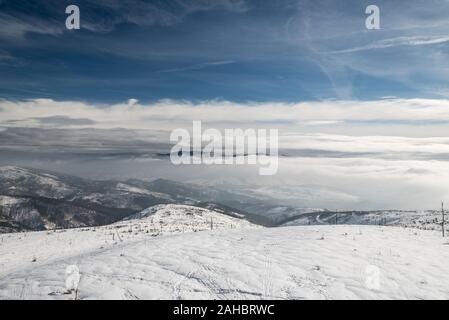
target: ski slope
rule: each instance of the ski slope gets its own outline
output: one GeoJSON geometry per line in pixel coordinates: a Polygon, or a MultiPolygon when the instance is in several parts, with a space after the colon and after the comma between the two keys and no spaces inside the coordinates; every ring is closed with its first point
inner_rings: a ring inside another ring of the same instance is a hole
{"type": "Polygon", "coordinates": [[[446,270],[449,263],[449,239],[443,239],[439,232],[395,227],[333,225],[269,228],[225,229],[199,232],[167,234],[156,236],[145,232],[124,236],[121,241],[112,242],[108,228],[96,228],[50,233],[44,232],[4,235],[0,247],[1,264],[0,281],[0,299],[74,299],[74,294],[65,292],[66,266],[74,265],[79,268],[81,275],[77,299],[449,299],[449,275],[446,270]]]}

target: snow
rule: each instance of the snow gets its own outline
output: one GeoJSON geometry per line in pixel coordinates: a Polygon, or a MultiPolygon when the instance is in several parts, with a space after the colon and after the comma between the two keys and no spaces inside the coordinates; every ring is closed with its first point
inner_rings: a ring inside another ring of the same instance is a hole
{"type": "Polygon", "coordinates": [[[0,195],[0,207],[7,207],[19,204],[25,201],[23,199],[7,196],[0,195]]]}
{"type": "MultiPolygon", "coordinates": [[[[3,235],[0,244],[1,267],[0,276],[0,299],[74,299],[74,294],[65,294],[66,270],[68,266],[78,266],[82,278],[78,290],[78,299],[449,299],[449,275],[446,270],[449,263],[449,240],[442,238],[439,232],[396,227],[340,225],[300,226],[273,228],[260,228],[228,229],[198,232],[158,235],[138,231],[129,233],[123,232],[121,241],[111,240],[111,233],[118,224],[113,226],[52,232],[39,232],[3,235]]],[[[121,222],[131,224],[164,215],[161,211],[153,208],[150,216],[144,216],[140,219],[121,222]]]]}
{"type": "MultiPolygon", "coordinates": [[[[37,184],[41,187],[48,188],[54,192],[54,194],[60,197],[70,192],[71,190],[69,186],[59,180],[56,176],[46,173],[37,174],[30,170],[18,167],[10,166],[0,166],[0,177],[6,181],[23,181],[20,183],[24,184],[23,180],[24,181],[28,181],[28,183],[33,183],[37,184]]],[[[11,185],[10,189],[13,190],[17,189],[15,185],[11,185]]],[[[39,192],[43,197],[47,194],[44,192],[39,192]]]]}
{"type": "Polygon", "coordinates": [[[168,195],[156,192],[149,191],[147,190],[132,186],[122,183],[118,183],[116,187],[118,189],[117,190],[126,192],[131,193],[141,194],[154,196],[155,197],[164,198],[168,200],[172,200],[168,195]]]}
{"type": "Polygon", "coordinates": [[[181,205],[170,204],[166,205],[157,205],[147,209],[135,215],[126,218],[123,222],[119,222],[114,225],[119,226],[125,227],[129,225],[129,221],[133,221],[136,226],[141,229],[150,228],[150,230],[156,230],[162,232],[176,233],[191,232],[213,229],[220,229],[251,228],[259,227],[245,220],[225,215],[212,210],[186,205],[181,205]]]}
{"type": "Polygon", "coordinates": [[[55,230],[50,231],[15,233],[0,235],[0,277],[17,268],[26,268],[49,263],[102,248],[110,248],[122,243],[128,243],[145,239],[178,233],[197,232],[211,229],[211,218],[215,229],[258,228],[260,227],[243,220],[229,217],[210,210],[182,205],[159,205],[147,209],[136,215],[129,217],[130,221],[123,221],[110,225],[98,227],[55,230]],[[37,262],[33,261],[35,257],[37,262]]]}
{"type": "MultiPolygon", "coordinates": [[[[433,210],[419,211],[383,210],[385,211],[371,211],[346,213],[340,212],[316,212],[312,215],[308,214],[286,223],[282,226],[294,226],[314,224],[335,224],[335,214],[338,215],[337,220],[340,224],[363,225],[370,225],[383,224],[391,226],[396,226],[411,227],[419,229],[440,231],[442,222],[442,212],[433,210]]],[[[448,232],[449,223],[446,223],[445,228],[448,232]]]]}

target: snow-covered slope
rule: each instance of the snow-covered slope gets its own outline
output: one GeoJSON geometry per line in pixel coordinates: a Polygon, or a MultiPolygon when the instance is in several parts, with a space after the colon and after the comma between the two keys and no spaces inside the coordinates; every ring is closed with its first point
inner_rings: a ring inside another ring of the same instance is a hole
{"type": "Polygon", "coordinates": [[[0,277],[9,271],[18,268],[26,268],[49,263],[61,259],[66,259],[71,257],[100,249],[111,248],[120,244],[129,243],[155,237],[165,236],[180,233],[196,232],[214,229],[260,228],[261,227],[250,223],[245,220],[231,217],[212,210],[182,205],[158,205],[147,209],[142,212],[126,220],[109,225],[97,227],[53,230],[49,231],[0,234],[0,277]]]}
{"type": "Polygon", "coordinates": [[[46,197],[50,194],[52,198],[59,199],[76,192],[74,188],[65,183],[61,178],[49,173],[31,169],[27,169],[13,166],[0,166],[0,190],[5,193],[12,194],[24,194],[41,196],[46,197]]]}
{"type": "Polygon", "coordinates": [[[113,229],[68,230],[61,233],[37,233],[4,235],[0,247],[1,264],[0,273],[0,299],[73,299],[73,295],[65,294],[66,267],[70,265],[76,265],[82,274],[77,297],[81,299],[222,299],[226,298],[259,299],[449,299],[449,275],[446,270],[449,263],[449,241],[436,232],[394,227],[364,226],[300,226],[302,227],[262,228],[246,230],[219,230],[154,237],[145,233],[127,239],[124,232],[122,241],[112,242],[110,235],[113,229]]]}
{"type": "Polygon", "coordinates": [[[168,204],[169,205],[159,205],[151,207],[139,213],[126,218],[121,222],[113,224],[118,227],[129,226],[131,222],[134,227],[144,230],[151,230],[162,233],[166,232],[171,233],[193,232],[217,229],[232,229],[246,227],[257,227],[257,226],[245,220],[227,215],[211,210],[192,206],[168,204]]]}
{"type": "MultiPolygon", "coordinates": [[[[442,212],[433,210],[421,211],[387,210],[381,211],[364,211],[342,212],[311,212],[291,221],[284,223],[283,226],[317,225],[326,224],[340,224],[363,225],[379,225],[398,226],[411,227],[426,230],[441,230],[442,218],[442,212]]],[[[447,222],[445,229],[449,231],[449,225],[447,222]]]]}
{"type": "Polygon", "coordinates": [[[29,230],[28,228],[16,222],[10,218],[1,214],[0,215],[0,234],[3,233],[19,232],[27,230],[29,230]]]}

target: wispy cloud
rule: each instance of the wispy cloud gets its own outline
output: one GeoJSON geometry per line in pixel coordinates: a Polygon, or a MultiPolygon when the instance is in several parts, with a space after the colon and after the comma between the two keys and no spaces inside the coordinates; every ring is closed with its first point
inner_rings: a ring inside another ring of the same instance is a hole
{"type": "Polygon", "coordinates": [[[4,39],[17,41],[18,40],[22,40],[27,33],[32,33],[54,35],[59,35],[63,33],[64,29],[64,24],[60,23],[59,25],[54,23],[51,19],[47,20],[43,18],[39,17],[29,16],[16,16],[4,13],[0,13],[0,25],[2,26],[0,29],[0,39],[4,39]]]}
{"type": "Polygon", "coordinates": [[[190,71],[206,69],[206,68],[218,66],[227,65],[235,63],[236,62],[231,60],[227,60],[225,61],[220,61],[201,63],[183,67],[167,69],[158,71],[160,73],[166,73],[177,72],[190,71]]]}
{"type": "Polygon", "coordinates": [[[14,59],[13,56],[12,56],[7,52],[3,50],[0,50],[0,63],[2,60],[5,61],[14,59]]]}
{"type": "Polygon", "coordinates": [[[340,50],[329,52],[332,53],[349,53],[361,51],[381,49],[400,46],[414,46],[431,45],[444,43],[449,42],[449,36],[416,36],[414,37],[400,37],[376,41],[367,45],[361,46],[340,50]]]}
{"type": "MultiPolygon", "coordinates": [[[[199,11],[222,10],[234,12],[246,12],[249,7],[245,0],[203,0],[193,1],[189,0],[153,1],[129,0],[103,0],[99,1],[83,0],[77,3],[82,9],[82,27],[93,32],[106,33],[112,31],[117,25],[128,23],[143,26],[171,26],[182,22],[185,17],[199,11]]],[[[2,27],[0,31],[0,38],[14,39],[21,38],[28,33],[37,33],[53,35],[60,35],[65,31],[64,8],[70,3],[58,0],[32,1],[19,7],[15,6],[17,1],[5,0],[0,2],[0,23],[2,27]],[[39,10],[34,9],[39,6],[39,10]]]]}

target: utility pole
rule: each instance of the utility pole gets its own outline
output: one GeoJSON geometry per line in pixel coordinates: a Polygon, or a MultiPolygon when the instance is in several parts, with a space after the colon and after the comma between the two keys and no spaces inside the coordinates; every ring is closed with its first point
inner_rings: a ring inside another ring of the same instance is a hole
{"type": "Polygon", "coordinates": [[[444,202],[442,202],[442,234],[444,238],[445,236],[445,215],[444,206],[444,202]]]}

